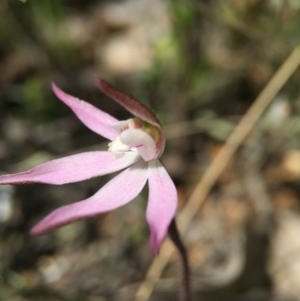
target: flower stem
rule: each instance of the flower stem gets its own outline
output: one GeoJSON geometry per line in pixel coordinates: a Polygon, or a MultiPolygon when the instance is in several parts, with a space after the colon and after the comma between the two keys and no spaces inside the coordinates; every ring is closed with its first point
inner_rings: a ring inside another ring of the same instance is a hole
{"type": "Polygon", "coordinates": [[[169,227],[168,232],[169,236],[177,249],[181,260],[182,266],[182,273],[180,297],[180,301],[191,301],[190,277],[190,268],[188,258],[187,251],[181,239],[176,223],[175,219],[173,219],[169,227]]]}

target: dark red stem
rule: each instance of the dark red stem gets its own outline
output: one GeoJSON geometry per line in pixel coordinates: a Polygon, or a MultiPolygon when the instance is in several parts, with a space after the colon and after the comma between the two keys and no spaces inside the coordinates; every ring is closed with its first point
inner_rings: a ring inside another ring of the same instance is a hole
{"type": "Polygon", "coordinates": [[[190,278],[190,268],[189,264],[187,251],[181,239],[176,223],[175,219],[173,219],[169,227],[168,232],[169,236],[176,247],[178,251],[181,261],[182,267],[181,286],[180,297],[180,301],[192,301],[191,297],[190,278]]]}

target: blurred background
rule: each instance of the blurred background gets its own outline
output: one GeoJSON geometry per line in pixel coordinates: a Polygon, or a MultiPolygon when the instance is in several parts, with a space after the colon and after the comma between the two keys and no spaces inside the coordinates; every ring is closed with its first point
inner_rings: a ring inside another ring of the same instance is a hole
{"type": "MultiPolygon", "coordinates": [[[[0,174],[18,172],[50,159],[90,150],[107,150],[107,141],[90,131],[55,97],[50,88],[52,80],[68,93],[86,100],[122,120],[129,116],[125,110],[107,98],[97,89],[93,77],[95,73],[150,106],[162,121],[168,139],[163,161],[178,189],[179,207],[183,207],[195,185],[199,182],[234,128],[271,77],[300,42],[300,0],[294,0],[109,0],[0,0],[0,174]]],[[[287,82],[214,185],[205,204],[183,239],[189,251],[195,300],[300,301],[300,75],[297,71],[287,82]]],[[[148,230],[145,220],[147,190],[130,204],[111,213],[75,223],[40,237],[30,237],[28,231],[38,220],[57,207],[86,198],[94,193],[113,176],[108,176],[62,186],[38,185],[0,186],[0,300],[14,301],[41,300],[65,301],[131,300],[153,259],[148,242],[148,230]]],[[[168,265],[149,300],[177,300],[178,264],[176,255],[168,265]]]]}

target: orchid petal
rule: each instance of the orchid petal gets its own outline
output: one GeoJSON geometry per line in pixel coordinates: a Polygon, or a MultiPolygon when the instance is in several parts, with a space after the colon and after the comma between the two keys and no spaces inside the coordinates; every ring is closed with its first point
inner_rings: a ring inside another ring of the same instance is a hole
{"type": "Polygon", "coordinates": [[[69,95],[60,89],[53,83],[52,86],[53,91],[59,99],[72,109],[72,110],[83,123],[90,129],[96,133],[108,139],[113,140],[117,136],[117,132],[112,128],[108,125],[118,122],[118,120],[112,116],[108,114],[88,103],[84,101],[69,95]]]}
{"type": "Polygon", "coordinates": [[[177,204],[177,194],[175,186],[173,182],[165,169],[162,165],[159,160],[154,160],[149,163],[149,197],[146,215],[146,218],[150,228],[150,244],[153,251],[157,253],[160,246],[167,233],[170,224],[175,215],[177,204]]]}
{"type": "Polygon", "coordinates": [[[161,128],[160,122],[152,111],[145,105],[136,99],[132,96],[116,88],[97,76],[95,76],[96,82],[100,90],[106,95],[118,103],[135,116],[151,124],[161,128]]]}
{"type": "Polygon", "coordinates": [[[123,131],[120,135],[120,139],[122,143],[131,147],[132,148],[136,148],[139,153],[141,156],[145,161],[149,161],[157,157],[157,152],[156,145],[154,141],[151,136],[144,132],[140,130],[136,129],[130,129],[123,131]]]}
{"type": "Polygon", "coordinates": [[[148,176],[147,164],[144,161],[137,163],[124,171],[115,177],[93,196],[85,200],[69,205],[60,208],[54,211],[37,224],[31,231],[31,235],[40,235],[50,231],[56,228],[73,222],[79,220],[115,209],[126,204],[138,195],[146,183],[148,176]]]}
{"type": "Polygon", "coordinates": [[[39,183],[45,183],[58,185],[75,182],[102,175],[114,172],[127,167],[137,162],[140,158],[138,154],[134,152],[126,152],[122,158],[117,159],[109,152],[102,152],[88,152],[74,155],[63,158],[50,161],[37,166],[27,171],[19,173],[0,176],[0,184],[16,184],[39,183]]]}

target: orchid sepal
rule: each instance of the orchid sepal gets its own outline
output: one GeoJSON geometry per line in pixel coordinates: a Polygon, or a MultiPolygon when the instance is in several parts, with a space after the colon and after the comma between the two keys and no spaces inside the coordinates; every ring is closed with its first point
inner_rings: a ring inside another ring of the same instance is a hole
{"type": "Polygon", "coordinates": [[[94,77],[99,88],[104,94],[118,103],[122,106],[128,111],[135,116],[149,123],[155,125],[153,126],[161,127],[160,123],[158,119],[152,111],[145,105],[136,99],[132,96],[118,89],[107,82],[101,78],[97,76],[94,77]]]}

